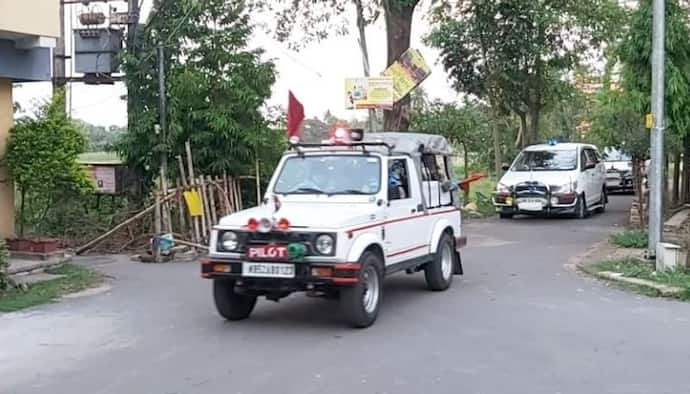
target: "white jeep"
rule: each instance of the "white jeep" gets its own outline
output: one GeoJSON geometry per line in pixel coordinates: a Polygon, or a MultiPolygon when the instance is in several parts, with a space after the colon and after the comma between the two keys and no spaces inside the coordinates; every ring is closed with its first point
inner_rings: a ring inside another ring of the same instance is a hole
{"type": "Polygon", "coordinates": [[[284,154],[271,179],[261,205],[224,217],[212,231],[209,256],[202,261],[202,276],[213,280],[213,294],[217,310],[226,320],[246,319],[251,313],[259,296],[276,301],[294,292],[305,291],[310,295],[339,299],[345,317],[350,325],[361,328],[370,326],[376,319],[382,297],[384,277],[397,272],[413,273],[424,270],[428,288],[437,291],[447,290],[455,274],[463,274],[459,249],[467,243],[461,229],[461,215],[457,207],[457,195],[451,182],[449,157],[452,152],[447,140],[441,136],[409,133],[383,133],[363,135],[361,130],[337,129],[333,138],[321,144],[291,144],[291,149],[284,154]]]}

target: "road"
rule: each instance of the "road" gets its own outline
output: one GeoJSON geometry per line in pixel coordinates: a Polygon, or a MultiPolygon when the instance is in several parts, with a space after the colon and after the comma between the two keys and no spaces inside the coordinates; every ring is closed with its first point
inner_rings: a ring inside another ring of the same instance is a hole
{"type": "Polygon", "coordinates": [[[607,213],[581,221],[570,219],[529,219],[477,222],[466,225],[471,245],[464,254],[466,276],[444,294],[425,291],[423,275],[391,277],[386,283],[385,299],[377,324],[366,330],[345,329],[338,317],[337,303],[295,295],[278,303],[261,301],[251,320],[227,324],[215,314],[210,295],[210,283],[199,278],[196,264],[145,265],[112,258],[90,259],[88,263],[111,276],[111,290],[99,294],[72,299],[26,312],[0,315],[0,394],[45,393],[57,394],[92,393],[185,393],[320,393],[411,393],[576,393],[690,393],[687,370],[690,360],[690,304],[647,298],[613,289],[565,268],[569,260],[624,221],[629,197],[614,197],[607,213]]]}

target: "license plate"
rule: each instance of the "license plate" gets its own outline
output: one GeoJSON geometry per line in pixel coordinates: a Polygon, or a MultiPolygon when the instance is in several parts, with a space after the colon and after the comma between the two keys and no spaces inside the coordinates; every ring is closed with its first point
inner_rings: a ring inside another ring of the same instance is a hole
{"type": "Polygon", "coordinates": [[[295,278],[295,268],[294,264],[268,263],[264,263],[244,262],[242,265],[242,275],[246,277],[255,277],[278,278],[295,278]]]}
{"type": "Polygon", "coordinates": [[[525,199],[518,201],[518,208],[519,210],[530,211],[539,211],[543,210],[544,204],[543,200],[537,199],[525,199]]]}
{"type": "Polygon", "coordinates": [[[246,253],[246,257],[251,260],[288,260],[288,251],[287,246],[283,245],[260,245],[258,246],[248,246],[246,253]]]}

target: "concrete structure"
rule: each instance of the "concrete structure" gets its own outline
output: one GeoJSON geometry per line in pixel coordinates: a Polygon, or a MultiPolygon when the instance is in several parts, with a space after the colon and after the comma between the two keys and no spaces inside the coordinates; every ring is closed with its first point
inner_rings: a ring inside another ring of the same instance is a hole
{"type": "MultiPolygon", "coordinates": [[[[51,79],[52,50],[59,35],[59,0],[0,0],[0,157],[4,156],[9,130],[13,123],[12,82],[47,81],[51,79]]],[[[0,166],[0,239],[14,235],[14,186],[8,178],[6,169],[0,166]]]]}

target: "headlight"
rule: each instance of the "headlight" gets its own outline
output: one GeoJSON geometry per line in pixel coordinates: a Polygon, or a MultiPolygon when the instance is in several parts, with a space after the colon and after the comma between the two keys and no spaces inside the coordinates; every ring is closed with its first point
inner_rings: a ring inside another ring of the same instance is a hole
{"type": "Polygon", "coordinates": [[[317,237],[315,243],[315,247],[318,252],[323,255],[331,255],[334,250],[334,240],[332,236],[326,234],[322,234],[317,237]]]}
{"type": "Polygon", "coordinates": [[[220,241],[222,249],[226,251],[233,251],[237,249],[239,245],[238,237],[236,233],[231,231],[227,231],[222,234],[220,241]]]}
{"type": "Polygon", "coordinates": [[[510,193],[512,188],[510,186],[500,183],[498,183],[497,186],[497,192],[500,193],[510,193]]]}
{"type": "Polygon", "coordinates": [[[568,183],[560,185],[551,185],[549,190],[553,193],[569,193],[575,191],[577,187],[577,182],[573,182],[575,183],[568,183]]]}

